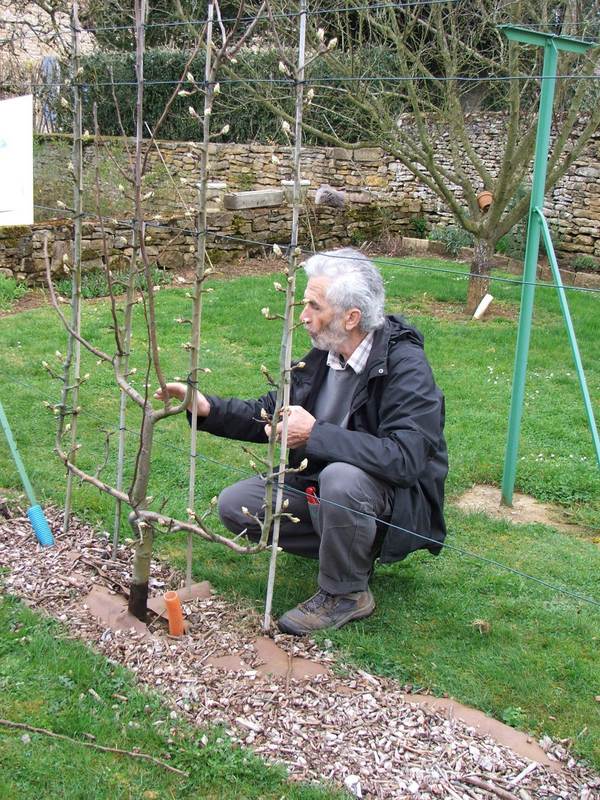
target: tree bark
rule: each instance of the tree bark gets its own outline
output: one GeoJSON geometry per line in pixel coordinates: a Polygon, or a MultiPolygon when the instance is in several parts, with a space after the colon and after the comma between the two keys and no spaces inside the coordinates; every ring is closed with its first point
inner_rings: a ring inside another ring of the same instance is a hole
{"type": "Polygon", "coordinates": [[[137,541],[134,552],[128,611],[142,621],[146,622],[148,589],[151,562],[154,531],[152,525],[139,518],[135,510],[145,508],[147,501],[147,492],[150,476],[152,444],[154,425],[151,408],[144,410],[144,416],[140,433],[140,447],[137,458],[134,483],[129,493],[130,503],[133,509],[129,516],[129,522],[137,541]]]}
{"type": "Polygon", "coordinates": [[[491,262],[494,250],[491,242],[486,239],[480,239],[475,242],[472,262],[470,266],[471,275],[469,279],[466,310],[468,314],[472,315],[487,292],[489,288],[491,266],[491,262]]]}

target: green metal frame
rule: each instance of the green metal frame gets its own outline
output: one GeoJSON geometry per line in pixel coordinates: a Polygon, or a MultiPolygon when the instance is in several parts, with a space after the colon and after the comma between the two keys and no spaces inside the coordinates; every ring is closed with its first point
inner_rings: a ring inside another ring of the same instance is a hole
{"type": "Polygon", "coordinates": [[[0,424],[3,429],[12,457],[20,477],[23,486],[31,506],[36,506],[37,502],[34,491],[27,474],[24,464],[22,460],[7,417],[1,402],[0,403],[0,424]]]}
{"type": "Polygon", "coordinates": [[[533,31],[518,26],[502,25],[500,29],[508,39],[525,44],[544,47],[544,55],[530,207],[529,212],[523,275],[523,281],[509,421],[509,426],[502,482],[502,504],[512,505],[524,395],[540,239],[542,235],[554,278],[558,288],[559,298],[572,349],[599,465],[600,461],[600,442],[574,331],[563,286],[547,224],[543,214],[543,210],[553,106],[559,50],[583,54],[594,45],[567,37],[533,31]]]}

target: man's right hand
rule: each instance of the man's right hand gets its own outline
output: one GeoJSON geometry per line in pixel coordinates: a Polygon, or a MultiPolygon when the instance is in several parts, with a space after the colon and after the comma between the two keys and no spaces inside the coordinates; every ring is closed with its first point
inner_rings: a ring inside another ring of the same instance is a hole
{"type": "MultiPolygon", "coordinates": [[[[181,402],[184,400],[187,390],[187,384],[180,382],[170,382],[165,385],[166,394],[160,387],[154,394],[154,399],[165,401],[172,398],[181,402]]],[[[207,417],[211,409],[209,402],[203,394],[196,390],[196,408],[197,416],[203,417],[207,417]]],[[[191,412],[193,411],[193,395],[186,408],[191,412]]]]}

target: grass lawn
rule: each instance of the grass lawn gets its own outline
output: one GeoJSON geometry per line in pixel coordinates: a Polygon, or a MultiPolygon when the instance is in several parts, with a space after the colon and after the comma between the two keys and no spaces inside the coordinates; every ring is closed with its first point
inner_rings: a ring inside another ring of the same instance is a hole
{"type": "MultiPolygon", "coordinates": [[[[428,272],[408,265],[458,270],[456,263],[410,259],[384,265],[389,311],[402,312],[425,333],[427,353],[447,400],[447,434],[451,466],[448,487],[449,546],[437,559],[418,553],[399,564],[378,568],[372,585],[379,606],[373,618],[328,635],[348,661],[408,683],[446,693],[521,728],[572,740],[575,752],[600,767],[600,669],[598,655],[600,608],[574,599],[468,555],[464,551],[495,560],[554,584],[600,600],[600,479],[555,289],[538,289],[516,488],[541,500],[562,503],[571,520],[587,527],[585,534],[565,534],[541,525],[515,526],[453,509],[451,499],[475,483],[500,484],[502,471],[515,344],[519,287],[495,282],[492,292],[501,315],[477,324],[461,315],[467,285],[462,275],[428,272]],[[484,619],[492,628],[484,635],[471,623],[484,619]]],[[[64,351],[65,337],[51,309],[42,309],[0,320],[0,364],[4,377],[0,397],[13,425],[32,480],[44,501],[62,502],[65,476],[52,452],[54,423],[42,400],[56,401],[60,390],[41,367],[41,360],[56,361],[54,351],[64,351]]],[[[277,368],[279,327],[260,316],[262,306],[278,307],[271,276],[212,282],[216,292],[205,297],[202,362],[213,371],[202,379],[203,391],[256,397],[266,389],[258,365],[277,368]]],[[[186,516],[188,424],[181,418],[167,420],[157,432],[151,493],[168,512],[186,516]]],[[[266,585],[267,558],[264,553],[248,561],[214,545],[197,544],[194,576],[209,580],[221,591],[260,606],[266,585]]],[[[104,446],[103,426],[116,427],[118,401],[109,370],[85,355],[83,371],[92,373],[82,392],[80,465],[94,470],[104,446]]],[[[200,435],[199,508],[228,483],[250,470],[238,443],[200,435]]],[[[600,310],[599,294],[570,292],[569,299],[596,414],[600,417],[600,344],[595,324],[600,310]]],[[[173,322],[189,307],[184,290],[162,289],[157,296],[161,344],[168,376],[186,375],[187,352],[182,348],[189,331],[173,322]]],[[[283,555],[274,600],[277,614],[314,592],[316,565],[283,555]]],[[[85,486],[75,489],[76,513],[111,528],[113,511],[107,498],[85,486]]],[[[85,304],[83,333],[105,348],[112,347],[107,303],[85,304]]],[[[134,340],[137,386],[144,384],[143,320],[140,313],[134,340]]],[[[183,544],[179,537],[164,535],[158,545],[164,557],[182,565],[183,544]]],[[[4,444],[0,441],[0,487],[19,485],[4,444]]],[[[298,355],[308,346],[306,336],[300,331],[295,342],[298,355]]],[[[127,458],[129,470],[135,455],[133,433],[127,458]]],[[[131,408],[127,427],[136,428],[137,412],[131,408]]],[[[104,475],[109,478],[115,467],[111,458],[104,475]]]]}
{"type": "Polygon", "coordinates": [[[185,778],[146,761],[91,749],[43,735],[0,726],[0,797],[12,800],[36,800],[61,797],[65,800],[91,800],[97,798],[155,800],[166,798],[202,798],[206,800],[272,800],[334,800],[343,794],[325,789],[287,782],[284,769],[267,766],[250,752],[230,745],[226,736],[218,730],[202,731],[178,717],[172,719],[170,710],[156,694],[138,689],[130,672],[89,651],[83,644],[66,639],[67,630],[53,621],[31,612],[14,598],[0,598],[0,716],[85,741],[92,740],[100,745],[145,753],[189,774],[185,778]]]}

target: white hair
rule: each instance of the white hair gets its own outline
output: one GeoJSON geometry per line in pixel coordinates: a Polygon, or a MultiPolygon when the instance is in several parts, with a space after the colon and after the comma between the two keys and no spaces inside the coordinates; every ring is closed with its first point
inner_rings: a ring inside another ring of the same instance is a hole
{"type": "Polygon", "coordinates": [[[343,248],[316,254],[305,262],[304,268],[308,277],[325,277],[331,280],[326,292],[326,298],[333,306],[342,311],[357,307],[361,311],[360,329],[367,333],[384,325],[384,289],[382,277],[376,266],[361,252],[353,248],[343,248]]]}

